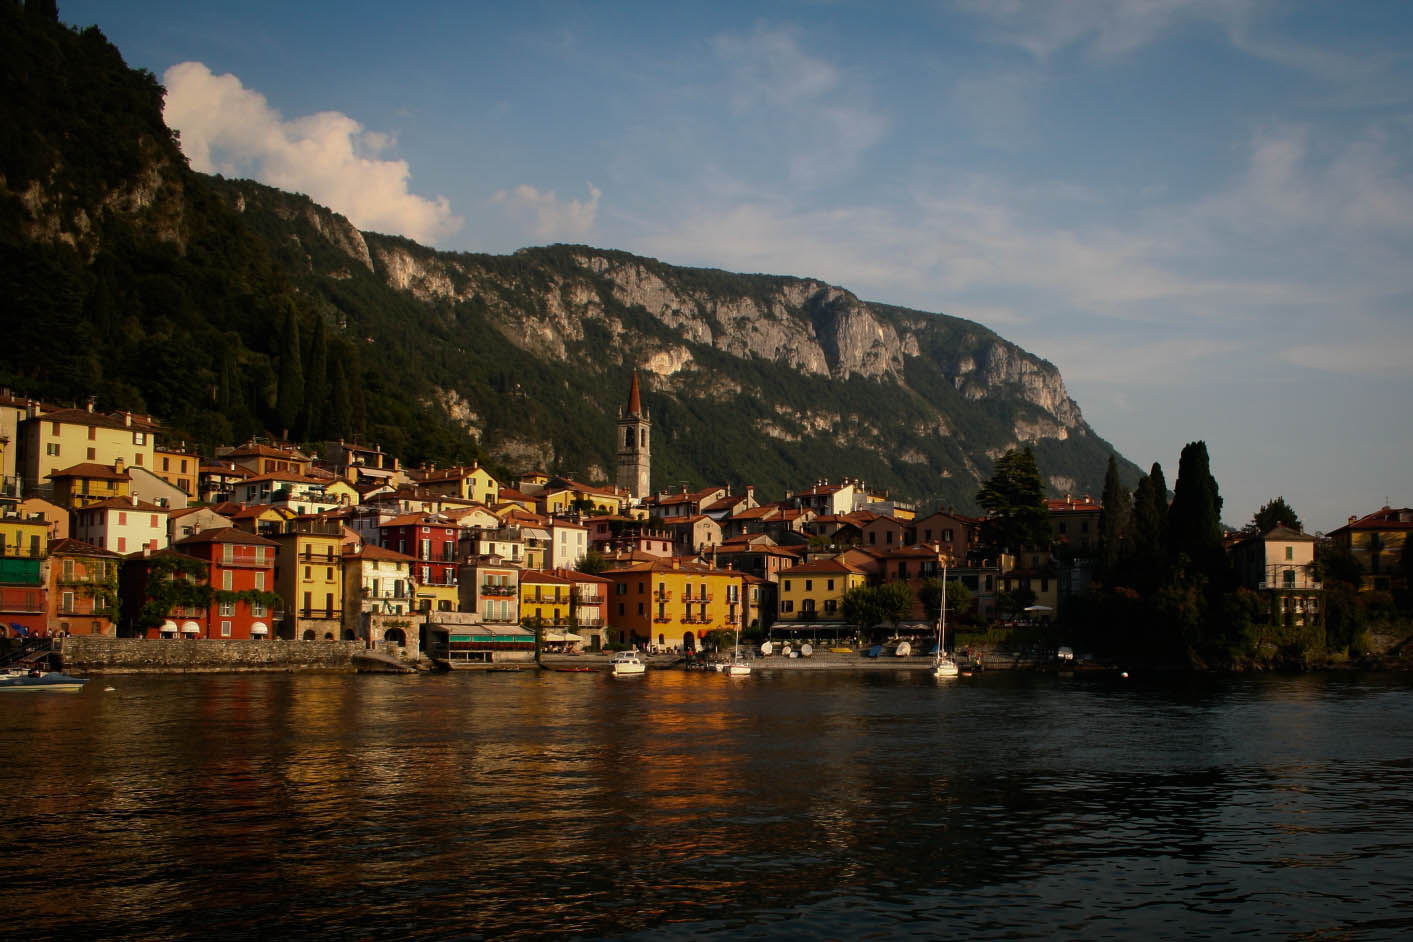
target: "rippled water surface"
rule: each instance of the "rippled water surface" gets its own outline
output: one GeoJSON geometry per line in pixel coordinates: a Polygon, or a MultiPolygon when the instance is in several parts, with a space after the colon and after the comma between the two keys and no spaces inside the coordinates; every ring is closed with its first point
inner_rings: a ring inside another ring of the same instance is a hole
{"type": "Polygon", "coordinates": [[[758,673],[748,678],[657,671],[642,677],[518,673],[443,676],[253,675],[95,678],[81,694],[4,694],[1,739],[0,937],[109,939],[270,938],[422,939],[572,935],[657,938],[1221,938],[1403,938],[1413,931],[1413,680],[1401,675],[1130,679],[991,674],[944,684],[910,674],[758,673]]]}

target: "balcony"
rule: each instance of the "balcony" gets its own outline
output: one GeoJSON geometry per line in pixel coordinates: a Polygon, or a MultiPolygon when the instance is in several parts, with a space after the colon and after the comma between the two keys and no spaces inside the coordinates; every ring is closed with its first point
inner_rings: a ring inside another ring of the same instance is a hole
{"type": "Polygon", "coordinates": [[[601,627],[605,624],[604,619],[597,617],[585,617],[581,616],[576,620],[579,626],[585,628],[597,628],[601,627]]]}
{"type": "Polygon", "coordinates": [[[703,602],[709,602],[714,600],[714,593],[710,592],[703,592],[693,596],[689,591],[683,594],[683,601],[688,603],[703,602]]]}
{"type": "Polygon", "coordinates": [[[502,585],[484,584],[480,586],[480,591],[483,596],[492,597],[514,597],[518,592],[518,587],[514,585],[502,585]]]}
{"type": "Polygon", "coordinates": [[[583,605],[597,605],[602,604],[605,600],[605,596],[601,594],[596,593],[594,594],[582,594],[578,596],[577,603],[583,605]]]}
{"type": "Polygon", "coordinates": [[[652,600],[663,602],[672,600],[673,593],[669,590],[659,588],[653,591],[652,596],[652,600]]]}

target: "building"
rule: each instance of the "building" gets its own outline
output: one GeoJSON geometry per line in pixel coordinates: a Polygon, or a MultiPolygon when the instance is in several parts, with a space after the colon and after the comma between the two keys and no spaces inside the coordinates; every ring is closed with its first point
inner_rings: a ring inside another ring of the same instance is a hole
{"type": "Polygon", "coordinates": [[[520,573],[519,582],[520,599],[519,607],[522,624],[539,629],[542,643],[562,647],[571,642],[576,643],[582,639],[572,633],[573,611],[573,581],[555,573],[536,570],[525,570],[520,573]]]}
{"type": "Polygon", "coordinates": [[[124,462],[120,459],[112,466],[90,462],[86,462],[51,472],[52,500],[60,506],[72,510],[114,498],[128,498],[131,494],[131,476],[124,467],[124,462]]]}
{"type": "Polygon", "coordinates": [[[579,644],[590,650],[600,650],[606,645],[606,608],[613,583],[610,579],[569,569],[558,569],[551,573],[571,582],[572,615],[571,631],[579,637],[579,644]]]}
{"type": "Polygon", "coordinates": [[[617,486],[628,493],[636,500],[643,500],[651,495],[651,422],[649,413],[642,407],[638,375],[635,369],[632,378],[626,410],[620,411],[617,423],[617,486]]]}
{"type": "Polygon", "coordinates": [[[413,575],[417,609],[421,611],[456,611],[459,605],[458,574],[458,543],[462,530],[453,520],[441,514],[404,514],[385,522],[380,528],[382,546],[414,558],[413,575]]]}
{"type": "Polygon", "coordinates": [[[218,449],[216,457],[221,462],[231,463],[245,468],[257,476],[281,473],[297,475],[301,477],[308,475],[312,464],[312,458],[293,446],[286,444],[268,444],[252,441],[234,448],[218,449]]]}
{"type": "Polygon", "coordinates": [[[173,545],[175,551],[199,560],[206,565],[206,583],[212,590],[211,602],[196,620],[202,631],[195,637],[240,640],[268,640],[282,600],[274,588],[278,542],[232,527],[201,531],[173,545]]]}
{"type": "Polygon", "coordinates": [[[341,622],[344,609],[342,550],[344,532],[340,521],[313,517],[296,517],[282,522],[263,525],[261,534],[279,545],[275,573],[275,591],[282,597],[284,615],[279,630],[279,637],[296,640],[337,640],[353,637],[352,629],[345,629],[341,622]]]}
{"type": "Polygon", "coordinates": [[[842,605],[844,595],[851,589],[867,585],[868,575],[864,569],[841,556],[801,564],[787,570],[779,575],[779,622],[815,623],[830,622],[842,624],[845,620],[842,605]]]}
{"type": "Polygon", "coordinates": [[[482,624],[493,626],[519,625],[520,621],[519,599],[520,595],[519,581],[521,568],[495,553],[473,553],[459,570],[460,611],[479,613],[482,624]]]}
{"type": "Polygon", "coordinates": [[[168,536],[170,544],[203,531],[233,526],[234,522],[230,518],[210,507],[200,506],[173,510],[168,515],[168,536]]]}
{"type": "Polygon", "coordinates": [[[81,541],[124,555],[144,550],[160,550],[169,546],[168,508],[130,498],[113,498],[86,505],[73,512],[72,536],[81,541]]]}
{"type": "Polygon", "coordinates": [[[168,483],[177,488],[190,499],[198,495],[200,458],[194,454],[177,449],[157,445],[154,449],[154,463],[150,470],[168,483]]]}
{"type": "Polygon", "coordinates": [[[49,547],[48,604],[48,625],[52,634],[116,636],[116,622],[119,612],[118,580],[121,555],[74,539],[52,541],[49,547]]]}
{"type": "Polygon", "coordinates": [[[107,414],[94,411],[91,402],[87,409],[63,409],[40,413],[36,409],[19,423],[18,439],[17,472],[24,480],[26,489],[46,483],[53,472],[82,463],[94,463],[111,467],[120,461],[127,466],[152,467],[156,436],[162,429],[151,418],[126,412],[107,414]]]}
{"type": "MultiPolygon", "coordinates": [[[[415,600],[412,570],[415,561],[412,557],[374,544],[364,543],[344,555],[344,625],[367,627],[370,615],[410,615],[414,610],[415,600]]],[[[401,646],[407,646],[405,634],[401,646]]]]}
{"type": "Polygon", "coordinates": [[[1407,508],[1396,509],[1385,506],[1379,510],[1362,518],[1350,517],[1347,525],[1331,532],[1328,537],[1337,548],[1349,553],[1361,568],[1361,590],[1388,591],[1407,588],[1404,574],[1400,570],[1406,550],[1409,532],[1413,529],[1413,509],[1407,508]]]}
{"type": "Polygon", "coordinates": [[[477,463],[471,465],[408,473],[417,483],[417,488],[428,494],[453,498],[463,501],[476,501],[491,507],[499,501],[499,482],[477,463]]]}
{"type": "Polygon", "coordinates": [[[1277,526],[1262,534],[1252,535],[1234,544],[1229,550],[1229,557],[1240,584],[1261,594],[1267,603],[1272,622],[1288,626],[1318,625],[1322,623],[1323,586],[1315,574],[1315,538],[1284,526],[1277,526]]]}
{"type": "Polygon", "coordinates": [[[50,540],[50,526],[43,516],[35,514],[27,515],[15,510],[0,511],[0,623],[6,635],[14,634],[16,627],[25,632],[37,634],[47,630],[47,559],[50,540]]]}
{"type": "Polygon", "coordinates": [[[614,583],[607,614],[611,643],[637,643],[653,649],[680,649],[697,650],[708,632],[715,629],[735,630],[742,617],[742,577],[739,573],[671,559],[635,562],[600,574],[614,583]]]}

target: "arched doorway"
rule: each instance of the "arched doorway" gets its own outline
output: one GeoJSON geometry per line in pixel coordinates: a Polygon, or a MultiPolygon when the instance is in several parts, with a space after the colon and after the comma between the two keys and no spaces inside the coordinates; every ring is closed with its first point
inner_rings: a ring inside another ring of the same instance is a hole
{"type": "Polygon", "coordinates": [[[302,640],[308,641],[312,641],[316,639],[315,631],[311,629],[306,629],[302,635],[302,640]]]}
{"type": "Polygon", "coordinates": [[[401,647],[406,646],[406,636],[402,629],[398,628],[393,628],[385,632],[384,639],[387,644],[401,647]]]}
{"type": "Polygon", "coordinates": [[[683,651],[694,651],[696,648],[696,635],[691,631],[685,631],[683,637],[683,651]]]}
{"type": "Polygon", "coordinates": [[[326,632],[324,635],[324,640],[331,641],[335,640],[334,634],[331,632],[326,632]]]}
{"type": "Polygon", "coordinates": [[[353,630],[349,629],[345,629],[343,632],[343,640],[348,641],[356,640],[356,636],[353,630]]]}

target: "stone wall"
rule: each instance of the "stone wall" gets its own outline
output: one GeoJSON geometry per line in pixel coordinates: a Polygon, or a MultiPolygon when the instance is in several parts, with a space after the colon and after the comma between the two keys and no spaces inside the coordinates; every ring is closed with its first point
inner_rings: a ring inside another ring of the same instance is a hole
{"type": "Polygon", "coordinates": [[[367,650],[363,642],[323,641],[303,642],[206,639],[190,640],[167,640],[73,636],[62,640],[58,648],[66,671],[123,673],[282,671],[354,671],[353,655],[367,650]]]}

